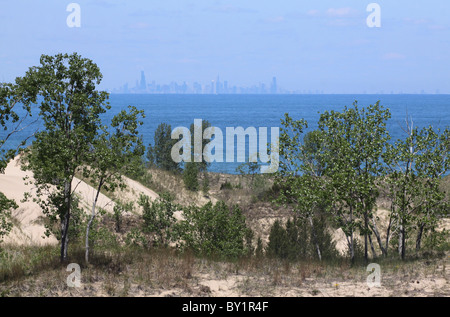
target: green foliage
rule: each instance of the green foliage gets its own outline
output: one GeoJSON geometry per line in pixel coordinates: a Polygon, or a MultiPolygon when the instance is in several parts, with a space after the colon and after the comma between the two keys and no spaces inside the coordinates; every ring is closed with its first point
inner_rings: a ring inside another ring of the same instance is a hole
{"type": "Polygon", "coordinates": [[[222,183],[220,187],[220,190],[231,190],[233,189],[233,185],[227,181],[224,182],[226,183],[222,183]]]}
{"type": "Polygon", "coordinates": [[[168,194],[162,194],[159,198],[151,202],[149,196],[141,195],[139,199],[138,204],[143,207],[143,215],[144,223],[143,232],[153,236],[153,245],[167,247],[170,242],[174,241],[175,235],[173,229],[176,220],[173,213],[177,210],[177,205],[173,203],[173,198],[168,194]]]}
{"type": "Polygon", "coordinates": [[[209,179],[207,173],[204,173],[203,176],[202,187],[202,191],[204,195],[208,195],[209,189],[210,191],[209,179]]]}
{"type": "Polygon", "coordinates": [[[245,163],[243,163],[236,168],[236,172],[237,172],[241,175],[250,179],[250,188],[255,189],[255,190],[264,188],[266,184],[265,174],[260,174],[259,172],[260,168],[260,164],[257,162],[253,162],[249,161],[245,163]]]}
{"type": "Polygon", "coordinates": [[[185,163],[185,168],[183,172],[183,181],[185,185],[186,189],[190,190],[195,192],[199,190],[199,183],[198,179],[199,169],[198,170],[199,166],[197,163],[191,162],[187,162],[189,163],[185,163]]]}
{"type": "Polygon", "coordinates": [[[288,253],[289,250],[287,238],[287,233],[280,220],[276,220],[272,226],[270,231],[269,240],[266,250],[266,255],[269,257],[275,257],[283,259],[287,258],[289,254],[288,253]]]}
{"type": "Polygon", "coordinates": [[[248,252],[245,247],[244,242],[248,229],[245,223],[245,218],[238,206],[231,208],[227,207],[225,203],[221,201],[214,205],[210,202],[201,207],[191,206],[184,209],[184,214],[185,220],[182,221],[179,228],[181,241],[183,247],[194,251],[197,255],[208,256],[216,256],[220,258],[226,258],[233,259],[244,255],[248,252]]]}
{"type": "MultiPolygon", "coordinates": [[[[450,130],[447,128],[442,132],[431,127],[422,129],[407,127],[407,137],[392,144],[385,125],[390,116],[390,111],[380,106],[378,102],[365,108],[359,108],[356,101],[351,108],[345,108],[343,112],[327,111],[321,114],[318,124],[319,130],[310,132],[302,138],[302,134],[309,124],[304,120],[294,121],[287,113],[282,121],[282,129],[280,137],[280,171],[273,187],[276,192],[275,201],[293,207],[300,218],[307,219],[317,211],[336,224],[342,229],[348,239],[349,255],[353,260],[356,256],[356,248],[354,236],[357,231],[364,237],[364,258],[368,258],[369,237],[374,235],[383,254],[387,256],[391,240],[399,244],[400,254],[404,258],[408,239],[415,230],[416,236],[416,250],[420,249],[422,236],[428,231],[433,231],[440,219],[448,216],[449,204],[448,198],[442,190],[442,178],[449,170],[449,148],[450,130]],[[390,217],[392,221],[387,228],[385,244],[382,243],[381,235],[376,227],[374,212],[380,189],[387,190],[392,205],[390,217]],[[391,237],[393,232],[397,232],[399,237],[391,237]]],[[[322,230],[312,229],[318,235],[322,230]]]]}
{"type": "Polygon", "coordinates": [[[450,249],[450,231],[445,229],[441,231],[428,231],[424,239],[423,249],[425,250],[440,251],[449,251],[450,249]]]}
{"type": "MultiPolygon", "coordinates": [[[[24,138],[17,148],[7,150],[3,147],[6,145],[13,135],[25,129],[35,123],[36,121],[29,122],[31,115],[31,105],[36,102],[36,97],[18,84],[6,83],[0,83],[0,166],[0,173],[3,173],[9,161],[14,158],[17,153],[26,145],[26,142],[31,135],[24,138]],[[22,117],[17,113],[18,107],[22,107],[22,117]]],[[[16,82],[20,83],[21,79],[19,77],[16,82]]]]}
{"type": "MultiPolygon", "coordinates": [[[[145,149],[142,143],[142,137],[138,135],[138,127],[144,123],[139,119],[145,117],[142,110],[137,110],[135,107],[129,106],[129,111],[123,110],[118,114],[114,116],[109,129],[105,126],[101,128],[101,132],[94,139],[90,153],[90,159],[89,166],[83,166],[83,176],[89,179],[92,183],[96,184],[97,192],[92,205],[91,217],[87,225],[86,232],[86,248],[85,261],[89,262],[89,255],[90,227],[96,216],[96,206],[99,195],[102,190],[113,191],[118,187],[122,189],[126,187],[122,177],[123,174],[128,174],[132,171],[139,170],[142,165],[140,161],[144,153],[145,149]]],[[[114,215],[116,219],[116,229],[120,231],[120,207],[114,209],[114,215]]]]}
{"type": "Polygon", "coordinates": [[[174,162],[171,156],[172,147],[176,144],[177,140],[172,140],[171,135],[172,131],[171,126],[165,123],[161,123],[157,128],[154,135],[154,145],[149,145],[147,153],[147,159],[150,165],[151,166],[155,166],[163,170],[177,172],[181,170],[180,163],[174,162]]]}
{"type": "Polygon", "coordinates": [[[203,156],[203,150],[205,147],[209,142],[209,140],[203,138],[206,129],[211,127],[212,126],[210,122],[206,120],[202,120],[202,126],[200,127],[195,127],[194,123],[190,125],[191,141],[191,147],[192,147],[191,151],[192,155],[191,162],[196,165],[198,171],[201,172],[206,172],[211,163],[206,162],[206,160],[202,159],[202,162],[195,162],[194,153],[195,155],[194,146],[195,139],[194,137],[194,133],[196,128],[200,130],[202,138],[201,139],[201,144],[202,158],[203,156]]]}
{"type": "MultiPolygon", "coordinates": [[[[277,182],[279,188],[284,188],[287,192],[282,192],[279,201],[296,205],[296,209],[306,218],[316,209],[327,210],[329,214],[352,242],[355,230],[363,234],[366,240],[365,253],[367,258],[367,237],[371,230],[370,223],[373,218],[373,211],[376,206],[376,200],[379,194],[377,181],[384,173],[382,157],[387,150],[387,143],[390,137],[386,129],[386,122],[390,117],[390,111],[381,107],[378,103],[360,109],[355,101],[352,108],[345,108],[343,112],[326,111],[321,115],[318,123],[319,129],[309,133],[304,137],[302,142],[301,136],[307,125],[305,120],[294,121],[286,114],[280,139],[282,163],[281,176],[277,182]]],[[[349,243],[351,258],[354,259],[353,244],[349,243]]]]}
{"type": "Polygon", "coordinates": [[[18,207],[14,200],[11,200],[7,198],[4,194],[0,192],[0,243],[2,242],[3,237],[9,234],[12,229],[13,225],[12,221],[11,220],[11,210],[17,209],[18,207]]]}
{"type": "Polygon", "coordinates": [[[245,232],[245,247],[247,251],[247,255],[249,256],[253,256],[255,251],[255,249],[253,246],[254,232],[249,227],[245,232]]]}
{"type": "MultiPolygon", "coordinates": [[[[95,218],[91,225],[89,237],[89,244],[92,249],[96,251],[110,251],[118,247],[119,247],[119,243],[114,233],[100,223],[99,218],[95,218]]],[[[84,229],[87,227],[85,226],[82,228],[84,229]]]]}
{"type": "MultiPolygon", "coordinates": [[[[87,223],[88,216],[85,211],[80,205],[81,201],[81,197],[78,195],[74,195],[72,201],[71,213],[69,231],[68,236],[70,237],[70,241],[74,243],[81,243],[84,239],[84,229],[87,223]]],[[[56,232],[52,233],[59,239],[61,238],[61,228],[58,226],[52,228],[57,228],[56,232]]]]}
{"type": "MultiPolygon", "coordinates": [[[[327,111],[322,114],[319,121],[319,128],[323,137],[323,147],[327,150],[319,153],[320,162],[325,165],[324,173],[331,181],[329,188],[334,199],[332,203],[336,220],[346,235],[351,241],[354,231],[358,230],[365,238],[365,257],[368,258],[368,249],[367,238],[371,231],[369,224],[373,217],[373,211],[376,207],[376,200],[379,194],[377,179],[383,175],[384,167],[382,158],[387,148],[390,137],[386,127],[386,122],[391,116],[389,110],[382,107],[378,103],[360,109],[355,101],[353,108],[345,108],[343,112],[327,111]]],[[[354,248],[350,243],[349,248],[354,248]]]]}
{"type": "Polygon", "coordinates": [[[126,245],[140,248],[144,248],[148,247],[148,242],[145,236],[140,229],[136,228],[132,228],[130,232],[127,233],[125,240],[126,245]]]}
{"type": "Polygon", "coordinates": [[[119,234],[122,230],[122,216],[124,212],[131,212],[133,209],[134,203],[132,202],[123,202],[119,200],[120,201],[116,201],[113,210],[113,217],[115,224],[115,231],[119,234]]]}
{"type": "Polygon", "coordinates": [[[122,178],[122,174],[129,174],[133,171],[140,170],[141,165],[141,159],[144,153],[145,149],[142,143],[142,136],[139,135],[138,127],[144,123],[140,120],[145,117],[143,110],[139,110],[129,105],[128,111],[124,110],[114,116],[109,127],[103,125],[93,140],[89,154],[89,166],[83,166],[83,176],[91,180],[91,182],[97,185],[99,190],[113,191],[118,187],[125,187],[122,178]]]}
{"type": "Polygon", "coordinates": [[[101,83],[102,75],[98,66],[89,59],[82,58],[75,52],[71,55],[61,53],[54,56],[41,55],[40,66],[30,68],[24,77],[16,79],[17,86],[35,101],[40,97],[39,115],[42,120],[44,129],[36,133],[32,146],[27,152],[25,168],[33,171],[38,197],[42,197],[49,192],[49,184],[54,185],[55,189],[53,195],[49,200],[39,199],[38,202],[50,218],[58,220],[61,224],[61,261],[65,260],[67,256],[71,210],[73,195],[72,182],[76,172],[83,166],[90,163],[92,145],[101,126],[100,115],[110,109],[107,92],[99,92],[94,88],[101,83]]]}
{"type": "Polygon", "coordinates": [[[263,243],[261,237],[258,237],[257,241],[257,245],[255,251],[255,256],[258,258],[262,258],[264,255],[264,250],[263,243]]]}
{"type": "Polygon", "coordinates": [[[248,175],[251,177],[252,183],[254,178],[258,173],[260,166],[258,162],[249,162],[251,161],[240,164],[236,169],[236,173],[237,172],[241,175],[248,175]]]}
{"type": "Polygon", "coordinates": [[[329,259],[336,258],[338,254],[331,236],[328,232],[326,223],[324,218],[316,217],[314,220],[315,236],[306,219],[299,219],[297,218],[289,219],[284,226],[280,220],[276,220],[272,226],[270,231],[269,240],[266,250],[267,257],[278,258],[293,261],[317,258],[316,247],[315,241],[316,239],[322,253],[322,259],[329,259]]]}
{"type": "Polygon", "coordinates": [[[450,131],[447,127],[442,133],[439,129],[435,130],[431,127],[420,129],[408,125],[406,131],[408,136],[404,139],[400,139],[390,146],[385,156],[385,160],[388,167],[387,185],[389,190],[389,196],[392,202],[392,217],[398,222],[400,235],[398,239],[400,258],[405,259],[408,238],[413,230],[419,229],[416,240],[416,251],[420,249],[422,236],[428,231],[433,231],[437,226],[438,220],[444,217],[448,217],[449,203],[445,193],[440,187],[443,177],[449,170],[450,165],[449,145],[450,131]]]}
{"type": "MultiPolygon", "coordinates": [[[[64,212],[56,209],[58,205],[63,204],[63,197],[60,192],[54,192],[49,195],[47,204],[45,206],[41,201],[41,206],[43,206],[43,212],[46,217],[44,223],[46,230],[44,234],[47,237],[54,236],[59,241],[61,241],[61,237],[60,214],[64,212]]],[[[71,237],[71,241],[75,243],[80,243],[83,236],[83,229],[87,221],[88,217],[85,210],[80,205],[81,198],[78,195],[74,194],[71,203],[71,211],[70,224],[68,233],[71,237]]]]}

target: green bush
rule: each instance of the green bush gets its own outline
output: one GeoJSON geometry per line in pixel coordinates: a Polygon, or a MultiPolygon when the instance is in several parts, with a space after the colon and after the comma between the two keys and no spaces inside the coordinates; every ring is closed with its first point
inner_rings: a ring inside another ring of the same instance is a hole
{"type": "Polygon", "coordinates": [[[258,258],[262,258],[264,254],[264,250],[263,243],[261,237],[258,237],[257,244],[255,251],[255,256],[258,258]]]}
{"type": "Polygon", "coordinates": [[[245,238],[250,236],[242,212],[238,206],[230,208],[221,200],[214,205],[210,202],[201,207],[193,206],[185,208],[184,213],[185,220],[180,223],[179,230],[183,247],[192,250],[198,255],[232,259],[245,255],[248,251],[244,244],[245,238]]]}
{"type": "Polygon", "coordinates": [[[204,175],[202,185],[202,191],[204,195],[208,195],[208,193],[210,189],[210,185],[208,176],[205,172],[204,175]]]}
{"type": "Polygon", "coordinates": [[[183,179],[186,189],[190,190],[195,192],[199,190],[199,186],[198,175],[199,172],[197,164],[192,162],[190,163],[186,163],[185,168],[183,174],[183,179]]]}
{"type": "Polygon", "coordinates": [[[148,196],[141,195],[139,199],[138,204],[143,207],[143,217],[144,223],[143,232],[152,235],[153,239],[152,238],[153,245],[167,246],[175,238],[173,228],[176,220],[174,217],[174,213],[177,209],[177,205],[173,203],[173,197],[166,193],[161,195],[161,197],[152,202],[148,196]]]}
{"type": "Polygon", "coordinates": [[[155,166],[160,169],[168,171],[176,172],[180,172],[180,163],[174,162],[171,156],[171,152],[172,148],[178,141],[171,138],[172,129],[170,125],[165,123],[158,124],[158,126],[154,134],[154,144],[148,146],[147,158],[149,166],[155,166]]]}
{"type": "Polygon", "coordinates": [[[431,251],[449,251],[450,249],[450,231],[445,229],[441,231],[433,231],[429,233],[425,236],[424,243],[424,250],[431,251]]]}
{"type": "Polygon", "coordinates": [[[269,240],[266,250],[266,254],[268,257],[275,258],[273,257],[284,259],[288,257],[288,252],[287,233],[281,222],[277,219],[272,226],[270,231],[269,240]]]}
{"type": "Polygon", "coordinates": [[[233,188],[232,184],[227,181],[226,182],[221,184],[220,190],[229,189],[227,190],[232,190],[233,188]]]}
{"type": "Polygon", "coordinates": [[[7,198],[4,194],[0,192],[0,242],[2,242],[2,238],[8,234],[12,230],[11,211],[13,209],[14,209],[18,208],[17,204],[12,200],[7,199],[7,198]]]}
{"type": "Polygon", "coordinates": [[[146,238],[143,234],[141,230],[137,228],[132,228],[130,232],[127,233],[125,240],[126,245],[128,246],[141,247],[145,248],[149,245],[146,238]]]}
{"type": "Polygon", "coordinates": [[[297,219],[299,218],[289,219],[284,226],[281,221],[276,220],[272,226],[269,237],[269,241],[266,250],[267,257],[278,258],[293,261],[304,259],[318,258],[315,240],[320,248],[322,259],[337,257],[338,253],[332,240],[332,238],[327,229],[325,220],[318,216],[313,219],[314,229],[314,235],[308,219],[297,219]]]}

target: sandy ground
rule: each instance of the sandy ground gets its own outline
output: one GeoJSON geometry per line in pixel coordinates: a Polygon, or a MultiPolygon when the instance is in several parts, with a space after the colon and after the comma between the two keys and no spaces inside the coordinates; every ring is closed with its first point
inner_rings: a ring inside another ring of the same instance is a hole
{"type": "MultiPolygon", "coordinates": [[[[4,239],[5,243],[16,243],[20,245],[26,244],[33,245],[38,245],[53,244],[58,241],[53,237],[44,239],[45,228],[41,220],[44,215],[40,207],[32,198],[35,197],[35,190],[32,184],[33,176],[31,172],[21,170],[18,157],[8,164],[4,174],[0,174],[0,192],[4,193],[7,198],[15,200],[20,207],[13,212],[13,216],[21,226],[14,226],[13,231],[4,239]],[[25,192],[31,193],[31,198],[23,202],[25,192]],[[24,181],[24,177],[29,177],[28,181],[24,181]]],[[[140,194],[146,195],[155,200],[158,196],[155,192],[147,188],[135,181],[125,177],[126,189],[116,193],[116,196],[123,201],[137,201],[140,194]]],[[[82,205],[87,212],[91,212],[91,207],[96,195],[96,190],[85,182],[75,178],[72,185],[75,191],[82,199],[82,205]]],[[[113,212],[114,202],[104,194],[100,193],[97,206],[104,209],[109,212],[113,212]]]]}

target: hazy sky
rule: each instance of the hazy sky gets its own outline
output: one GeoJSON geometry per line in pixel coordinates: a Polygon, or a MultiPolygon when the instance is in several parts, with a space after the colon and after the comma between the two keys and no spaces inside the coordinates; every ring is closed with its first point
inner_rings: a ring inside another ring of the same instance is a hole
{"type": "Polygon", "coordinates": [[[273,76],[277,76],[279,86],[293,90],[322,90],[326,93],[396,92],[413,93],[423,90],[429,93],[450,93],[450,0],[409,1],[403,0],[372,1],[368,0],[320,0],[316,1],[284,0],[126,0],[81,0],[77,1],[49,0],[0,0],[0,81],[13,81],[16,76],[22,76],[29,66],[38,65],[40,54],[55,54],[59,52],[75,52],[92,59],[99,65],[104,76],[101,89],[115,89],[127,82],[133,87],[143,69],[148,81],[155,80],[160,83],[174,81],[191,83],[196,80],[205,85],[217,76],[234,84],[247,86],[261,82],[269,83],[273,76]],[[69,28],[66,23],[67,16],[66,7],[73,1],[81,6],[81,28],[69,28]],[[381,6],[381,28],[368,28],[366,6],[375,1],[381,6]]]}

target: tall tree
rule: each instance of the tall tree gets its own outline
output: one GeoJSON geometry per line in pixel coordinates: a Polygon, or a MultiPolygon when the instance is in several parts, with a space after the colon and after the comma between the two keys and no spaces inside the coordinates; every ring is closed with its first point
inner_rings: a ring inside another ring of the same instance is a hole
{"type": "Polygon", "coordinates": [[[86,230],[85,249],[85,262],[89,263],[89,235],[92,224],[97,214],[96,207],[101,190],[112,191],[119,187],[126,188],[122,175],[127,173],[127,170],[133,169],[137,158],[141,158],[144,154],[145,148],[142,143],[142,138],[139,136],[138,127],[144,123],[140,120],[144,115],[143,110],[138,110],[134,107],[130,106],[129,111],[123,110],[112,119],[111,124],[111,129],[103,126],[99,135],[94,139],[90,153],[90,163],[83,168],[84,177],[90,179],[92,183],[96,184],[96,194],[92,205],[91,216],[88,222],[86,230]]]}
{"type": "MultiPolygon", "coordinates": [[[[28,139],[33,134],[28,134],[17,144],[11,144],[11,139],[14,135],[28,129],[37,120],[30,120],[31,114],[31,104],[35,101],[35,97],[28,94],[16,84],[6,83],[0,83],[0,173],[4,173],[6,167],[9,161],[13,159],[21,148],[25,145],[28,139]]],[[[16,202],[7,198],[3,193],[0,193],[0,240],[11,231],[12,227],[11,214],[11,210],[18,208],[16,202]]],[[[20,77],[16,80],[20,83],[20,77]]]]}
{"type": "Polygon", "coordinates": [[[172,140],[171,136],[172,130],[170,125],[165,123],[160,123],[157,128],[154,135],[154,145],[150,144],[148,148],[147,157],[150,164],[167,171],[171,171],[178,172],[181,170],[180,163],[174,162],[171,156],[171,151],[173,146],[178,140],[172,140]]]}
{"type": "MultiPolygon", "coordinates": [[[[36,96],[31,96],[18,85],[9,83],[0,83],[0,172],[3,172],[9,162],[26,143],[26,142],[32,135],[31,133],[26,135],[20,143],[13,145],[7,143],[16,134],[28,129],[33,124],[38,120],[30,120],[31,114],[32,116],[31,106],[36,100],[36,96]]],[[[22,78],[17,78],[16,81],[20,82],[22,78]]]]}
{"type": "Polygon", "coordinates": [[[436,227],[438,219],[447,213],[449,205],[444,193],[440,190],[439,185],[443,176],[449,171],[449,145],[450,131],[447,127],[442,133],[430,127],[419,129],[407,121],[406,131],[407,135],[405,139],[399,139],[390,146],[385,156],[385,161],[388,167],[388,173],[387,182],[389,186],[392,203],[392,217],[397,224],[398,240],[398,250],[400,258],[405,260],[407,239],[413,229],[417,228],[416,247],[419,251],[424,230],[432,230],[436,227]]]}
{"type": "Polygon", "coordinates": [[[74,188],[72,184],[75,175],[84,165],[89,163],[91,147],[101,123],[100,116],[110,108],[108,101],[108,93],[96,91],[96,85],[100,84],[102,77],[99,67],[92,61],[75,53],[71,55],[61,53],[54,56],[41,55],[40,66],[31,67],[17,85],[34,96],[39,96],[39,115],[43,122],[44,129],[36,134],[32,146],[27,152],[25,168],[33,171],[38,194],[51,193],[48,200],[38,199],[44,212],[51,220],[59,222],[61,246],[60,258],[63,262],[67,257],[69,238],[69,228],[74,188]]]}
{"type": "Polygon", "coordinates": [[[17,209],[18,207],[14,200],[11,200],[7,198],[4,194],[0,192],[0,242],[2,242],[4,236],[8,235],[11,230],[13,225],[11,219],[11,210],[17,209]]]}
{"type": "Polygon", "coordinates": [[[322,114],[319,121],[319,128],[322,133],[325,151],[321,152],[321,161],[326,164],[325,175],[330,178],[332,185],[332,197],[335,198],[333,204],[337,219],[346,235],[352,260],[354,259],[354,233],[356,228],[364,237],[364,255],[367,262],[369,242],[373,253],[375,253],[371,236],[372,232],[371,225],[376,207],[376,201],[379,195],[378,185],[379,179],[384,173],[382,156],[386,151],[390,137],[385,125],[390,116],[390,111],[380,106],[378,102],[365,108],[359,108],[356,101],[351,108],[345,108],[343,112],[327,111],[322,114]]]}
{"type": "Polygon", "coordinates": [[[322,260],[322,252],[319,243],[316,229],[314,225],[314,219],[319,212],[324,212],[327,201],[326,188],[327,184],[326,180],[323,176],[323,168],[320,162],[319,154],[322,149],[322,142],[319,130],[307,133],[302,139],[303,131],[309,126],[305,120],[293,120],[287,113],[282,121],[282,126],[280,140],[280,171],[276,180],[276,184],[283,189],[280,194],[278,201],[293,206],[297,218],[307,220],[311,228],[312,240],[319,260],[322,260]]]}
{"type": "Polygon", "coordinates": [[[193,123],[190,127],[191,139],[191,144],[192,148],[191,153],[192,153],[192,157],[191,161],[195,163],[197,166],[197,170],[200,172],[206,172],[209,167],[211,163],[207,162],[203,157],[203,151],[205,147],[210,141],[211,140],[205,139],[203,137],[206,129],[211,127],[212,126],[210,122],[206,120],[202,120],[202,122],[201,127],[197,126],[193,123]],[[199,136],[201,139],[201,147],[202,161],[200,162],[196,162],[195,159],[195,132],[198,131],[202,134],[199,136]]]}

